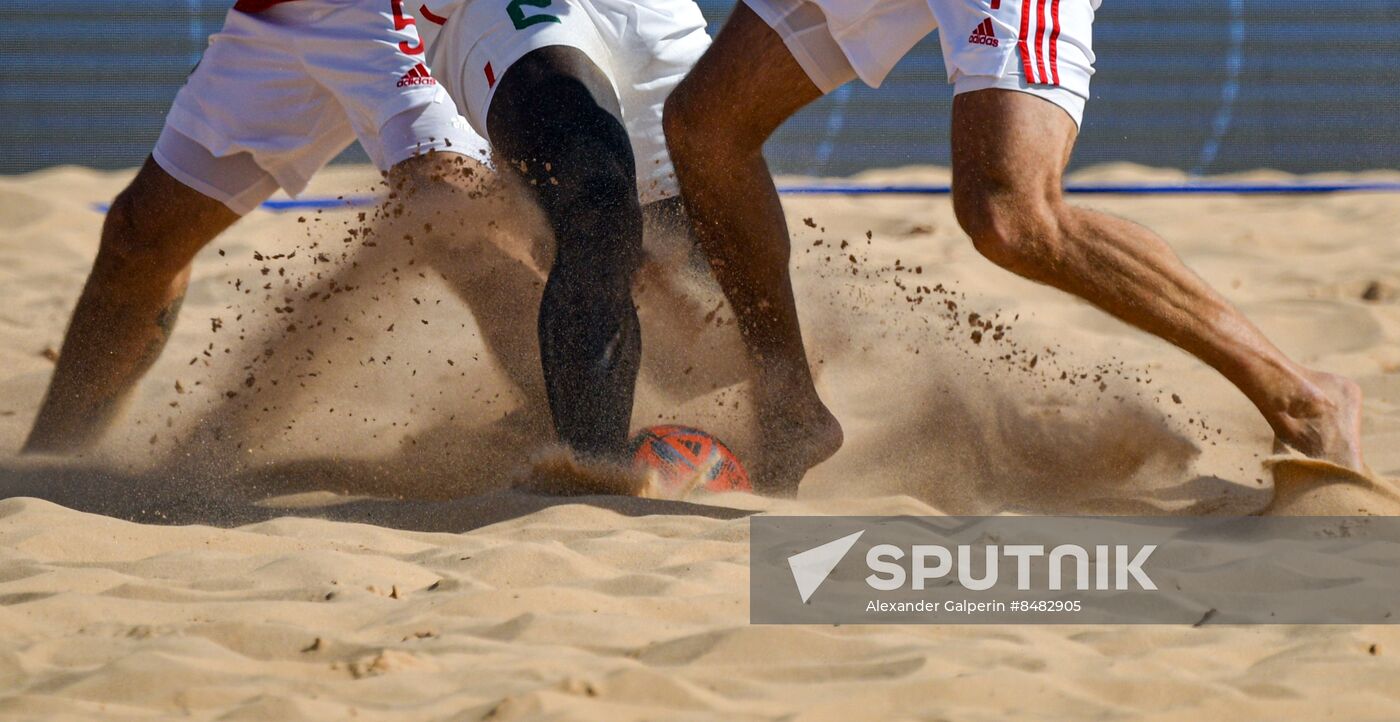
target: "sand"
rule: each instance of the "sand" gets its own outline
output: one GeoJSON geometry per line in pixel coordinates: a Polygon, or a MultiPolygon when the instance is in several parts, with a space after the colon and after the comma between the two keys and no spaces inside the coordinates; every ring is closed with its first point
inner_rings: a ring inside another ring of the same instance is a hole
{"type": "MultiPolygon", "coordinates": [[[[946,198],[789,198],[797,284],[819,387],[846,427],[847,447],[812,473],[794,502],[733,495],[682,502],[596,497],[559,500],[509,491],[521,468],[545,446],[532,339],[539,259],[531,216],[477,205],[379,224],[367,246],[356,211],[254,213],[203,253],[171,344],[102,448],[72,463],[14,457],[43,392],[68,314],[95,250],[101,215],[90,206],[110,199],[129,174],[59,169],[0,180],[0,285],[0,480],[11,499],[0,504],[0,715],[23,718],[432,719],[1394,719],[1400,635],[1393,627],[758,627],[747,625],[747,512],[888,514],[1109,513],[1400,513],[1387,480],[1400,474],[1400,205],[1393,194],[1299,197],[1080,198],[1080,202],[1151,226],[1298,360],[1358,379],[1368,397],[1363,429],[1373,481],[1275,455],[1267,427],[1242,397],[1200,364],[1066,296],[1012,277],[980,258],[957,229],[946,198]]],[[[733,320],[680,247],[657,240],[639,299],[647,349],[634,424],[676,420],[713,430],[743,454],[754,445],[733,320]]],[[[318,178],[312,192],[333,195],[374,185],[365,168],[336,168],[318,178]]],[[[1080,174],[1077,180],[1177,179],[1175,172],[1111,165],[1080,174]]],[[[868,181],[946,181],[941,169],[915,168],[870,174],[868,181]]]]}

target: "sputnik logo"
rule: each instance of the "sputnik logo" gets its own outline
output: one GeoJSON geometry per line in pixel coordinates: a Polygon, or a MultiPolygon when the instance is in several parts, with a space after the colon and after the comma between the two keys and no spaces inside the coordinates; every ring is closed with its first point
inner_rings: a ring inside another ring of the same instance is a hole
{"type": "Polygon", "coordinates": [[[788,562],[803,603],[807,603],[815,592],[827,578],[865,532],[863,530],[788,557],[788,562]]]}

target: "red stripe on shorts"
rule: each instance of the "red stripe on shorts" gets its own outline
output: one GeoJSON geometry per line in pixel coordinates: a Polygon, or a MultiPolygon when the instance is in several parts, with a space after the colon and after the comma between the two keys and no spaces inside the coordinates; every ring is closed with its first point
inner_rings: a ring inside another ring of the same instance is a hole
{"type": "Polygon", "coordinates": [[[1031,0],[1021,0],[1021,19],[1018,43],[1018,47],[1022,59],[1023,73],[1028,83],[1035,83],[1035,77],[1028,44],[1029,32],[1029,15],[1028,6],[1031,0]]]}
{"type": "Polygon", "coordinates": [[[1044,55],[1042,50],[1045,31],[1045,20],[1046,0],[1038,0],[1037,17],[1037,26],[1035,42],[1037,68],[1039,72],[1039,77],[1038,82],[1043,84],[1048,82],[1049,77],[1046,71],[1044,55]]]}
{"type": "Polygon", "coordinates": [[[1060,81],[1058,72],[1057,53],[1058,38],[1060,34],[1060,25],[1059,12],[1060,0],[1052,0],[1051,13],[1053,26],[1050,41],[1049,53],[1053,84],[1059,87],[1060,81]]]}

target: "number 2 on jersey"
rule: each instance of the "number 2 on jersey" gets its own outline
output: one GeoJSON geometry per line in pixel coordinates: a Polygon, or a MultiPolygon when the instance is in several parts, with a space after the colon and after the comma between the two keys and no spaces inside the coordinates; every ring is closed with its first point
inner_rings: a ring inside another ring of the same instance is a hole
{"type": "Polygon", "coordinates": [[[507,6],[508,14],[517,30],[522,30],[532,25],[549,22],[561,23],[560,18],[544,13],[526,16],[522,6],[528,6],[538,8],[545,8],[550,6],[553,0],[512,0],[507,6]]]}

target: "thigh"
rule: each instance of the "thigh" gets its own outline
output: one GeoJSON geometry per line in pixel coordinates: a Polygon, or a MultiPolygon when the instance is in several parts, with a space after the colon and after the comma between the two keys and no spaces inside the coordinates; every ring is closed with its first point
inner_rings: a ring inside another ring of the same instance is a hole
{"type": "Polygon", "coordinates": [[[746,5],[737,5],[715,40],[681,84],[677,100],[693,114],[703,116],[707,123],[721,127],[748,143],[761,142],[796,111],[820,97],[823,93],[795,58],[778,33],[746,5]],[[712,112],[716,108],[722,108],[725,112],[712,112]]]}
{"type": "Polygon", "coordinates": [[[513,63],[500,79],[489,110],[487,121],[488,136],[499,167],[523,178],[558,234],[565,231],[570,213],[617,211],[620,204],[637,204],[632,152],[617,97],[608,75],[581,50],[572,46],[552,45],[535,49],[513,63]]]}
{"type": "Polygon", "coordinates": [[[621,106],[608,75],[582,50],[571,46],[553,45],[533,50],[509,66],[499,83],[499,92],[494,93],[487,117],[488,136],[498,154],[510,161],[563,156],[562,148],[570,143],[578,131],[592,130],[579,126],[595,123],[598,115],[589,111],[594,108],[602,110],[618,124],[623,123],[621,106]]]}
{"type": "Polygon", "coordinates": [[[616,96],[607,75],[581,50],[566,46],[549,46],[531,51],[512,65],[501,78],[488,115],[489,136],[501,168],[519,175],[529,187],[556,235],[554,270],[565,265],[591,273],[629,272],[639,260],[642,240],[642,215],[638,202],[633,155],[616,96]]]}

